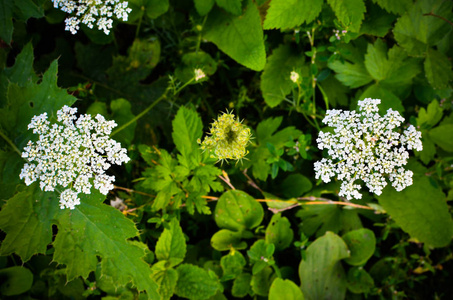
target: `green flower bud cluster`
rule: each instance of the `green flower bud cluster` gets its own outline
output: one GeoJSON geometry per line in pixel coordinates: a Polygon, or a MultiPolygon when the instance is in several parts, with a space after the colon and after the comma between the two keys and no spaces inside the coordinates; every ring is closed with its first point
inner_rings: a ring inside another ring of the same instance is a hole
{"type": "Polygon", "coordinates": [[[242,124],[242,122],[231,113],[227,112],[221,115],[211,124],[211,128],[208,136],[201,142],[200,138],[197,143],[201,144],[201,150],[209,150],[212,158],[216,158],[222,161],[228,159],[240,160],[248,154],[246,148],[251,138],[251,132],[249,128],[242,124]]]}

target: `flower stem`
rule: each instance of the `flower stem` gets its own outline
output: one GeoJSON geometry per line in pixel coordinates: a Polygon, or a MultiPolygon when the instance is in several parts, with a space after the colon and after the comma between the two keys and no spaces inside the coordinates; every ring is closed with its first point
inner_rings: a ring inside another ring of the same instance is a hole
{"type": "Polygon", "coordinates": [[[18,153],[19,156],[21,156],[21,152],[17,147],[12,141],[12,140],[7,137],[4,133],[4,132],[0,130],[0,135],[10,146],[16,153],[18,153]]]}

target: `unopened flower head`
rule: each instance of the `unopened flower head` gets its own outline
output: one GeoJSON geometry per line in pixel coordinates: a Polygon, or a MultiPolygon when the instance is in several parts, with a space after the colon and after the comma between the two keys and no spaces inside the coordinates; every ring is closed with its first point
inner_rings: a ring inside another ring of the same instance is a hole
{"type": "Polygon", "coordinates": [[[198,68],[194,70],[195,81],[198,81],[206,77],[206,75],[203,71],[203,70],[198,68]]]}
{"type": "Polygon", "coordinates": [[[242,122],[231,113],[227,112],[219,116],[218,119],[213,121],[209,134],[210,136],[205,137],[204,141],[198,140],[201,145],[201,150],[209,150],[211,153],[211,157],[216,158],[222,161],[228,159],[240,160],[248,154],[246,148],[251,138],[251,133],[249,128],[242,124],[242,122]]]}
{"type": "Polygon", "coordinates": [[[300,75],[296,72],[295,71],[291,71],[290,76],[291,81],[295,83],[297,83],[299,80],[300,75]]]}
{"type": "Polygon", "coordinates": [[[93,118],[87,114],[76,117],[77,109],[65,106],[57,112],[57,122],[52,124],[49,120],[46,113],[33,117],[27,129],[33,129],[33,133],[39,135],[37,142],[29,141],[21,156],[28,161],[21,171],[20,178],[25,180],[26,186],[38,180],[42,191],[53,191],[60,187],[67,188],[60,193],[60,209],[68,208],[74,209],[75,205],[80,204],[79,193],[90,194],[93,183],[95,189],[106,195],[113,187],[114,176],[105,175],[105,171],[113,164],[119,165],[130,160],[121,144],[109,138],[110,133],[117,124],[113,121],[106,121],[104,117],[99,114],[93,118]]]}
{"type": "Polygon", "coordinates": [[[324,158],[314,164],[317,179],[321,178],[325,183],[330,182],[331,178],[335,177],[342,182],[339,195],[349,200],[354,199],[360,199],[363,195],[358,191],[361,187],[360,180],[369,188],[370,192],[380,195],[387,184],[386,176],[398,192],[412,184],[412,171],[403,168],[407,163],[409,156],[408,150],[422,151],[421,133],[411,125],[401,133],[398,128],[405,119],[398,112],[391,109],[383,116],[378,115],[378,106],[381,100],[368,98],[358,102],[359,112],[336,110],[328,110],[323,122],[329,126],[334,128],[334,132],[320,132],[317,141],[319,149],[328,149],[329,159],[324,158]]]}
{"type": "Polygon", "coordinates": [[[120,0],[105,0],[107,1],[99,0],[52,0],[54,7],[73,15],[65,20],[66,25],[65,30],[69,31],[73,34],[76,34],[80,27],[79,28],[80,23],[84,24],[91,29],[96,25],[98,29],[102,31],[107,35],[109,34],[113,22],[112,17],[114,14],[118,20],[119,19],[126,21],[131,10],[128,6],[128,2],[120,0]]]}

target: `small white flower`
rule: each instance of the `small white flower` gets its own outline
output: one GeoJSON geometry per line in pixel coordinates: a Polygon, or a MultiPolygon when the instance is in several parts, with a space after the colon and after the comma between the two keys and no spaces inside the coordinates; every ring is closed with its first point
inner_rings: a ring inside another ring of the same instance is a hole
{"type": "Polygon", "coordinates": [[[330,182],[333,176],[342,181],[339,194],[348,200],[362,198],[358,190],[362,187],[355,182],[361,180],[371,192],[380,195],[387,184],[385,177],[388,177],[393,186],[399,191],[412,184],[412,171],[406,171],[402,166],[406,165],[409,158],[408,150],[422,151],[421,133],[411,125],[401,133],[396,131],[405,119],[396,111],[389,109],[383,117],[378,114],[380,100],[368,98],[358,102],[359,114],[353,111],[329,110],[322,122],[334,128],[334,133],[320,131],[317,141],[319,150],[326,149],[331,158],[315,162],[314,167],[316,180],[320,178],[325,182],[330,182]]]}
{"type": "Polygon", "coordinates": [[[199,68],[194,70],[195,81],[197,81],[201,80],[201,79],[206,77],[206,75],[203,71],[203,70],[199,68]]]}
{"type": "Polygon", "coordinates": [[[297,72],[293,71],[291,71],[290,75],[290,79],[292,82],[297,83],[299,80],[300,76],[297,72]]]}
{"type": "Polygon", "coordinates": [[[65,106],[57,112],[57,123],[51,124],[47,119],[47,112],[33,117],[28,127],[40,136],[37,142],[29,141],[21,156],[29,162],[24,165],[19,177],[24,180],[27,186],[38,180],[43,191],[54,191],[57,186],[68,187],[60,194],[60,203],[62,208],[73,208],[80,203],[78,193],[90,194],[93,186],[105,195],[114,188],[113,184],[114,176],[105,175],[105,171],[113,164],[119,165],[130,160],[121,144],[109,138],[110,133],[117,124],[113,121],[107,121],[102,115],[97,115],[94,119],[89,115],[81,115],[78,119],[76,115],[77,109],[65,106]]]}

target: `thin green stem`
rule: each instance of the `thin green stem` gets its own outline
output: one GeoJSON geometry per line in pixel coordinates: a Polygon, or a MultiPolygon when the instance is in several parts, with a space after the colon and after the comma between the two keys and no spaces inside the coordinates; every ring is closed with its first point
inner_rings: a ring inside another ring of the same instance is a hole
{"type": "Polygon", "coordinates": [[[137,38],[139,34],[142,21],[144,14],[144,8],[143,6],[141,7],[142,13],[139,19],[135,34],[135,38],[137,38]]]}
{"type": "Polygon", "coordinates": [[[275,273],[276,274],[278,278],[282,278],[282,274],[281,274],[280,270],[276,264],[274,264],[276,263],[272,264],[272,268],[274,269],[275,273]]]}
{"type": "Polygon", "coordinates": [[[12,141],[12,140],[7,137],[3,132],[3,131],[0,130],[0,135],[10,146],[16,153],[18,153],[19,156],[21,156],[21,152],[17,147],[12,141]]]}

